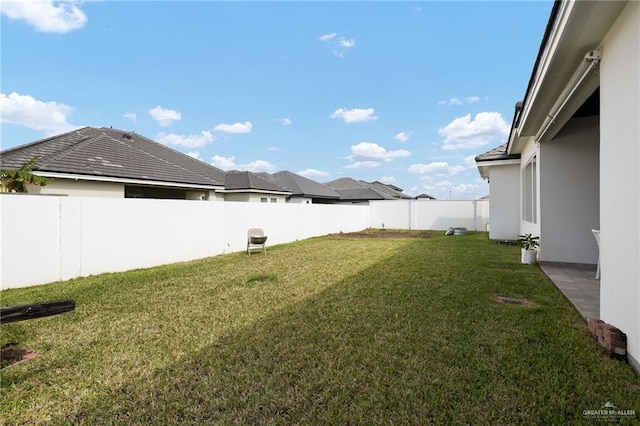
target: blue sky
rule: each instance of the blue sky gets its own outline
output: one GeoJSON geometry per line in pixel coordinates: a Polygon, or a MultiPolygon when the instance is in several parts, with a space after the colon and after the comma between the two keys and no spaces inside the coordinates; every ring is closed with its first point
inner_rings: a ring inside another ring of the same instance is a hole
{"type": "Polygon", "coordinates": [[[441,199],[472,199],[488,194],[488,185],[480,178],[472,158],[506,141],[516,102],[523,98],[553,2],[496,2],[122,2],[8,2],[2,1],[1,149],[5,149],[84,126],[110,127],[136,132],[226,170],[239,169],[270,172],[288,170],[322,182],[344,177],[395,184],[411,195],[426,193],[441,199]]]}

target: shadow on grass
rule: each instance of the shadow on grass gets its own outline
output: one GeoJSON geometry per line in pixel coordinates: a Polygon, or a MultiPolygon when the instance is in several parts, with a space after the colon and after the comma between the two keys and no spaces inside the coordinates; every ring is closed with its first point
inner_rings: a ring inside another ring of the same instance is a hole
{"type": "MultiPolygon", "coordinates": [[[[629,369],[603,357],[589,339],[580,318],[538,269],[517,264],[517,249],[495,246],[475,238],[455,240],[409,241],[392,256],[303,300],[231,333],[168,366],[154,370],[150,377],[130,377],[121,387],[79,399],[76,411],[51,423],[121,424],[292,424],[449,424],[453,423],[496,424],[581,422],[584,409],[597,409],[607,401],[628,409],[637,409],[638,395],[629,389],[638,382],[629,369]],[[533,308],[498,304],[492,299],[498,295],[529,298],[537,305],[533,308]]],[[[250,285],[278,285],[277,280],[255,280],[250,285]]]]}

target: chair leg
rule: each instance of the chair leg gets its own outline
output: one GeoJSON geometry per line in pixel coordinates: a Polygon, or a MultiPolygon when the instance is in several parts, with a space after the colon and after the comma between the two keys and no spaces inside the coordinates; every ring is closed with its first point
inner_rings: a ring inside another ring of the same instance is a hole
{"type": "Polygon", "coordinates": [[[596,274],[596,280],[599,280],[600,278],[600,259],[598,259],[596,274]]]}

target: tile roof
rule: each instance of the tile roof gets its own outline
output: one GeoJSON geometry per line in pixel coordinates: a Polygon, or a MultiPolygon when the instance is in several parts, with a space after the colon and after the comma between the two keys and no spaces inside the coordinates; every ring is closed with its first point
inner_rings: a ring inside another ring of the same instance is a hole
{"type": "MultiPolygon", "coordinates": [[[[345,177],[324,183],[328,186],[339,192],[343,190],[369,189],[373,191],[378,195],[374,198],[369,198],[372,200],[384,199],[388,200],[399,199],[411,199],[413,198],[401,192],[401,188],[375,181],[370,183],[365,181],[352,179],[354,178],[345,177]]],[[[373,193],[369,192],[367,193],[374,197],[373,193]]],[[[361,192],[361,194],[368,194],[365,192],[361,192]]]]}
{"type": "Polygon", "coordinates": [[[345,201],[355,201],[378,200],[384,200],[386,199],[383,195],[371,188],[354,188],[350,189],[338,189],[336,190],[341,196],[340,200],[345,201]]]}
{"type": "Polygon", "coordinates": [[[392,185],[389,185],[376,181],[369,183],[361,181],[364,185],[369,187],[379,192],[384,196],[389,199],[412,199],[412,197],[407,195],[402,192],[401,188],[396,187],[392,185]]]}
{"type": "Polygon", "coordinates": [[[416,199],[427,199],[436,200],[436,198],[427,194],[423,193],[414,197],[416,199]]]}
{"type": "Polygon", "coordinates": [[[208,164],[172,149],[136,133],[109,128],[84,127],[76,130],[5,150],[0,153],[0,167],[5,170],[18,168],[35,156],[40,156],[33,170],[37,171],[76,175],[94,176],[185,184],[190,184],[222,187],[224,183],[224,172],[208,164]]]}
{"type": "Polygon", "coordinates": [[[286,193],[290,193],[289,190],[255,173],[247,171],[229,171],[225,173],[225,190],[249,190],[268,191],[286,193]]]}
{"type": "Polygon", "coordinates": [[[475,157],[475,161],[493,161],[515,159],[520,159],[520,154],[509,155],[506,150],[507,150],[507,143],[505,143],[484,153],[479,155],[475,157]]]}
{"type": "Polygon", "coordinates": [[[343,178],[336,179],[332,181],[326,182],[324,184],[336,190],[345,189],[365,188],[360,182],[352,178],[348,177],[343,178]]]}
{"type": "Polygon", "coordinates": [[[312,180],[289,171],[282,171],[271,174],[265,174],[266,178],[289,190],[294,195],[314,198],[333,199],[337,200],[340,199],[340,195],[332,188],[312,180]]]}

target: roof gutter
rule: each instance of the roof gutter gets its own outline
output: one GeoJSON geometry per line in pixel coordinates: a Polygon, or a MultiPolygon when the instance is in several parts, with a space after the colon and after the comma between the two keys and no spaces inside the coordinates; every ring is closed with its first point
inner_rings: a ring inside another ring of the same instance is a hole
{"type": "Polygon", "coordinates": [[[92,181],[132,184],[148,185],[168,187],[176,187],[190,189],[203,189],[219,191],[225,188],[222,186],[195,184],[172,182],[167,182],[151,180],[120,178],[106,176],[86,175],[40,171],[32,171],[34,175],[50,178],[92,181]]]}
{"type": "Polygon", "coordinates": [[[516,104],[516,116],[514,117],[506,150],[507,154],[510,151],[515,133],[515,129],[519,126],[520,122],[522,109],[530,97],[533,86],[536,79],[538,67],[539,67],[546,47],[548,43],[561,7],[563,0],[555,0],[541,43],[527,88],[525,94],[525,96],[522,102],[520,102],[520,107],[518,111],[518,104],[516,104]]]}

